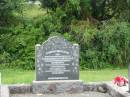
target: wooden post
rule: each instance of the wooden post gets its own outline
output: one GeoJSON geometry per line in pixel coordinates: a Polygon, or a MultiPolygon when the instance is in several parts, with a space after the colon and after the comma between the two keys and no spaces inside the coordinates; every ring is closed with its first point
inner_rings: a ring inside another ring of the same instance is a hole
{"type": "Polygon", "coordinates": [[[129,87],[129,93],[130,91],[130,65],[129,63],[128,70],[128,75],[129,87]]]}

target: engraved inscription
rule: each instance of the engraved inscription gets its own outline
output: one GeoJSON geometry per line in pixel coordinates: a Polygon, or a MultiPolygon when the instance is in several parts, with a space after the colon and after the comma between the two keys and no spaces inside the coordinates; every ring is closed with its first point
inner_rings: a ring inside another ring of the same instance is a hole
{"type": "Polygon", "coordinates": [[[49,69],[45,70],[45,72],[53,74],[63,74],[67,72],[70,72],[70,70],[67,70],[66,66],[71,65],[67,62],[71,62],[73,59],[73,57],[68,54],[70,53],[66,51],[54,50],[56,51],[52,51],[46,52],[45,57],[44,57],[41,59],[45,62],[45,66],[49,69]],[[50,55],[50,54],[54,54],[55,55],[50,55]],[[67,55],[62,55],[65,54],[67,55]]]}

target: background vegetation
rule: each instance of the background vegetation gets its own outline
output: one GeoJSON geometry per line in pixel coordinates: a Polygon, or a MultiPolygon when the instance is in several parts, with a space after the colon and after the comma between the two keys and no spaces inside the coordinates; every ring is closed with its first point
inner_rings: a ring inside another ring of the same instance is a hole
{"type": "Polygon", "coordinates": [[[80,66],[82,70],[91,69],[113,68],[114,67],[127,67],[130,61],[130,0],[41,0],[41,4],[37,5],[23,0],[1,0],[0,3],[0,69],[11,68],[34,69],[35,44],[39,43],[43,43],[49,37],[55,35],[63,35],[67,40],[78,43],[80,46],[80,66]]]}

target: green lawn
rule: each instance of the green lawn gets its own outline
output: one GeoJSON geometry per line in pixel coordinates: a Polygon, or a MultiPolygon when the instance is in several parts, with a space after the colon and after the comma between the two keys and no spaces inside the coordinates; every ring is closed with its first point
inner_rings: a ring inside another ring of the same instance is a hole
{"type": "MultiPolygon", "coordinates": [[[[86,82],[90,82],[101,81],[111,81],[115,76],[120,75],[127,77],[128,77],[127,69],[115,70],[109,69],[105,69],[103,70],[94,70],[80,71],[80,79],[86,82]]],[[[2,74],[2,83],[7,84],[22,83],[31,83],[34,79],[35,81],[35,71],[23,70],[16,70],[6,69],[4,70],[0,70],[0,71],[2,74]]]]}

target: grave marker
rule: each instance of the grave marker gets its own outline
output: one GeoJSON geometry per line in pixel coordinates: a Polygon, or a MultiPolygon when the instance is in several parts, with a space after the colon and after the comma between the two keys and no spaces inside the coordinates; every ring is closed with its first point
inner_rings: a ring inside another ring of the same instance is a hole
{"type": "Polygon", "coordinates": [[[40,44],[36,45],[36,79],[37,81],[54,80],[78,80],[79,78],[79,48],[78,44],[73,44],[69,42],[63,38],[61,37],[55,36],[50,38],[41,45],[40,44]]]}

